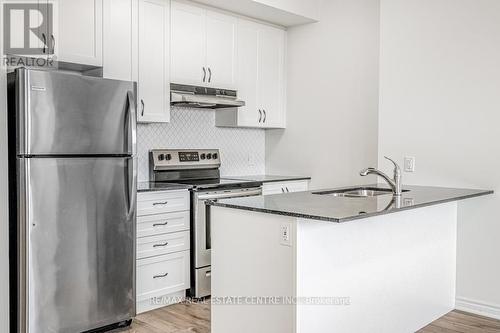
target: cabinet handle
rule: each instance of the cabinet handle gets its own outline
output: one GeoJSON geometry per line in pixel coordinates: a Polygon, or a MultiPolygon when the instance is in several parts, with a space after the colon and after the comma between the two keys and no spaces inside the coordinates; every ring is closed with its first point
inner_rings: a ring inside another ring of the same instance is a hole
{"type": "Polygon", "coordinates": [[[54,55],[55,51],[54,51],[55,49],[55,45],[56,41],[55,43],[55,38],[53,34],[51,34],[52,44],[52,52],[54,55]]]}
{"type": "Polygon", "coordinates": [[[160,244],[154,244],[153,246],[154,248],[159,247],[163,247],[168,246],[169,243],[167,242],[160,244]]]}
{"type": "Polygon", "coordinates": [[[286,187],[286,191],[289,192],[290,192],[288,188],[289,187],[286,187]]]}
{"type": "Polygon", "coordinates": [[[285,194],[285,192],[284,188],[281,188],[283,194],[284,192],[285,194]]]}
{"type": "Polygon", "coordinates": [[[153,276],[153,279],[162,278],[167,276],[168,275],[168,271],[167,273],[159,275],[157,275],[153,276]]]}
{"type": "Polygon", "coordinates": [[[210,84],[212,75],[211,69],[212,68],[208,67],[209,76],[208,81],[210,84]]]}
{"type": "Polygon", "coordinates": [[[157,223],[153,224],[153,227],[160,226],[164,226],[168,225],[168,220],[167,222],[161,223],[157,223]]]}
{"type": "Polygon", "coordinates": [[[46,51],[46,46],[47,42],[45,33],[42,33],[43,43],[43,49],[42,51],[45,55],[46,51]]]}
{"type": "Polygon", "coordinates": [[[164,205],[168,204],[168,201],[163,201],[165,202],[156,202],[151,205],[155,206],[160,205],[164,205]]]}
{"type": "Polygon", "coordinates": [[[141,100],[141,116],[144,116],[145,104],[142,98],[141,100]]]}
{"type": "Polygon", "coordinates": [[[264,117],[263,119],[263,123],[265,123],[267,118],[267,114],[265,109],[263,109],[264,117]]]}
{"type": "Polygon", "coordinates": [[[261,123],[262,117],[262,112],[259,108],[258,113],[259,111],[259,123],[261,123]]]}
{"type": "Polygon", "coordinates": [[[205,67],[202,67],[203,71],[203,82],[205,82],[206,78],[206,73],[207,75],[205,67]]]}

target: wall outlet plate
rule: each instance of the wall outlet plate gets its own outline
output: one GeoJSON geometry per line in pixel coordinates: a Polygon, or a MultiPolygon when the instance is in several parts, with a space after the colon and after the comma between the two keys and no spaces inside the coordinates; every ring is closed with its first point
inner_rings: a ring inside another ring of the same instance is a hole
{"type": "Polygon", "coordinates": [[[291,246],[291,236],[290,231],[291,233],[291,224],[289,223],[282,223],[280,226],[280,244],[283,245],[287,246],[291,246]]]}
{"type": "Polygon", "coordinates": [[[404,157],[404,171],[407,172],[415,172],[415,157],[404,157]]]}

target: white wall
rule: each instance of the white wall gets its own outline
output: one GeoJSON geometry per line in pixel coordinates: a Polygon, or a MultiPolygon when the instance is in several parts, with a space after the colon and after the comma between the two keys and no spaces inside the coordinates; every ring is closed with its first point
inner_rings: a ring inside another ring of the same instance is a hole
{"type": "Polygon", "coordinates": [[[287,79],[287,130],[266,131],[266,173],[300,174],[312,176],[311,186],[316,188],[367,182],[357,174],[363,167],[376,166],[377,160],[378,61],[379,49],[379,2],[372,0],[325,0],[320,7],[320,22],[290,29],[288,34],[287,79]]]}
{"type": "MultiPolygon", "coordinates": [[[[383,154],[393,156],[401,162],[405,155],[416,156],[416,173],[404,174],[403,183],[494,189],[497,193],[500,189],[500,62],[500,2],[496,0],[381,0],[381,36],[379,139],[380,159],[383,154]]],[[[495,312],[500,316],[500,267],[499,263],[500,243],[500,196],[494,196],[462,202],[459,206],[458,264],[457,293],[460,301],[474,301],[479,305],[486,305],[490,315],[495,312]]],[[[379,164],[384,167],[388,164],[380,160],[379,164]]]]}

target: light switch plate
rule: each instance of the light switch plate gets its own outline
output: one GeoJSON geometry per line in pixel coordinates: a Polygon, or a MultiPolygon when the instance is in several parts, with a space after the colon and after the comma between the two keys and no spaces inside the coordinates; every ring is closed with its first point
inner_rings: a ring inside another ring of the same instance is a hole
{"type": "Polygon", "coordinates": [[[404,157],[404,171],[407,172],[415,172],[415,157],[404,157]]]}

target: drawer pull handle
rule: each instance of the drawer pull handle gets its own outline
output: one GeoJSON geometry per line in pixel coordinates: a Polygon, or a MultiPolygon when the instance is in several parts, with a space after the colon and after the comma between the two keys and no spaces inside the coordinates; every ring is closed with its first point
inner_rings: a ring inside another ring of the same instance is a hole
{"type": "Polygon", "coordinates": [[[157,223],[153,224],[153,227],[160,226],[164,226],[168,224],[168,220],[167,222],[161,223],[157,223]]]}
{"type": "Polygon", "coordinates": [[[170,243],[166,242],[165,243],[159,244],[154,244],[153,246],[154,248],[159,247],[169,246],[167,245],[170,243]]]}
{"type": "Polygon", "coordinates": [[[168,201],[164,201],[166,202],[157,202],[153,203],[153,206],[161,205],[165,205],[168,204],[168,201]]]}
{"type": "Polygon", "coordinates": [[[206,277],[211,277],[211,271],[207,271],[205,274],[206,277]]]}
{"type": "Polygon", "coordinates": [[[153,276],[153,279],[162,278],[167,276],[168,275],[168,271],[167,273],[161,275],[157,275],[153,276]]]}

